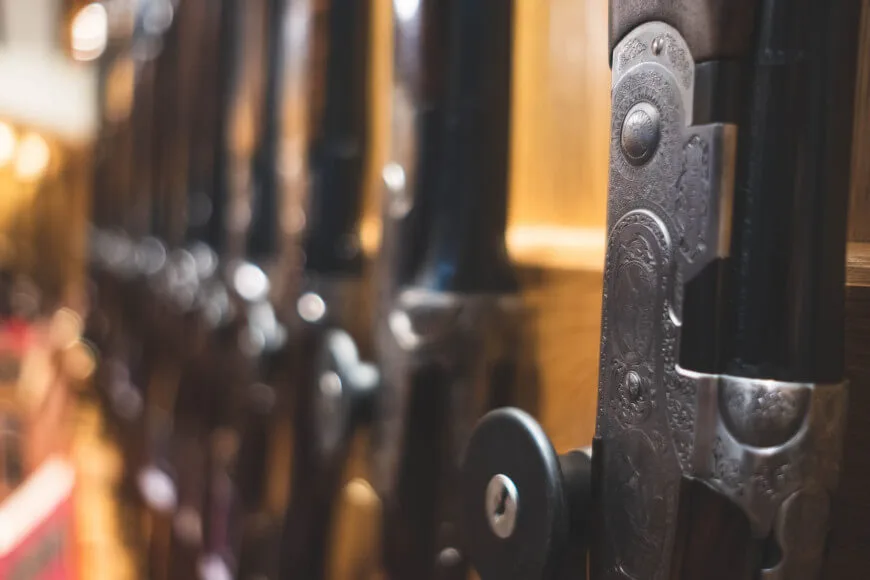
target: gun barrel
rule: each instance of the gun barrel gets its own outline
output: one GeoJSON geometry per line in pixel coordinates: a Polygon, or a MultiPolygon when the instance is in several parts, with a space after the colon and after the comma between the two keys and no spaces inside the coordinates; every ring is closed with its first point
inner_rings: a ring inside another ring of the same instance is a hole
{"type": "Polygon", "coordinates": [[[386,185],[384,237],[390,241],[385,258],[391,261],[384,284],[378,351],[382,380],[374,417],[375,485],[384,502],[382,553],[384,571],[389,578],[463,578],[468,572],[468,561],[457,530],[459,516],[458,461],[475,422],[502,397],[513,400],[521,306],[512,269],[504,252],[509,147],[513,17],[513,2],[500,0],[477,2],[425,1],[406,13],[396,4],[396,46],[396,64],[397,76],[394,94],[394,160],[385,170],[386,185]],[[446,49],[440,56],[431,54],[439,40],[446,49]],[[425,75],[412,66],[426,66],[425,75]]]}
{"type": "Polygon", "coordinates": [[[368,83],[371,3],[367,0],[333,0],[314,15],[315,33],[313,37],[313,85],[311,93],[309,163],[311,186],[308,213],[308,224],[303,243],[306,270],[323,274],[359,274],[362,264],[359,225],[361,218],[368,133],[369,88],[368,83]]]}
{"type": "Polygon", "coordinates": [[[444,125],[445,153],[436,191],[431,200],[432,221],[426,260],[417,276],[417,283],[436,290],[469,293],[517,292],[517,284],[507,257],[504,239],[507,217],[510,140],[510,119],[513,36],[513,2],[497,1],[448,3],[447,90],[444,125]]]}
{"type": "Polygon", "coordinates": [[[844,350],[845,252],[851,142],[860,1],[842,1],[830,6],[803,0],[792,2],[772,0],[761,3],[757,25],[756,42],[749,65],[750,80],[746,87],[737,164],[737,182],[734,212],[732,288],[728,297],[731,308],[730,341],[726,341],[726,370],[731,375],[792,381],[836,382],[843,380],[844,350]]]}

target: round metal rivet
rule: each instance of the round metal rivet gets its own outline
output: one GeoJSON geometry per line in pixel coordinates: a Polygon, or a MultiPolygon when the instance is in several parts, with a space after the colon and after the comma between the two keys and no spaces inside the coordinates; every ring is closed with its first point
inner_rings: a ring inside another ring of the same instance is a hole
{"type": "Polygon", "coordinates": [[[657,108],[648,102],[641,102],[633,106],[628,112],[624,120],[620,138],[622,151],[630,163],[638,166],[644,164],[653,156],[659,143],[661,128],[660,114],[657,108]]]}
{"type": "Polygon", "coordinates": [[[516,486],[510,478],[502,474],[497,474],[489,482],[486,492],[486,509],[488,521],[492,530],[498,537],[505,539],[511,536],[515,528],[518,509],[518,492],[516,486]]]}

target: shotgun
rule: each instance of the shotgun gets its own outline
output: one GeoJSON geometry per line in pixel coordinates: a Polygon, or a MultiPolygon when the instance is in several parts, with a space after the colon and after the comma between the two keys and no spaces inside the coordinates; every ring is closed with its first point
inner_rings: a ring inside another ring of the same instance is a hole
{"type": "Polygon", "coordinates": [[[151,230],[152,196],[150,190],[139,188],[140,173],[151,174],[150,151],[150,131],[140,134],[137,129],[142,126],[150,127],[154,121],[152,107],[156,64],[168,26],[164,19],[156,19],[162,27],[144,27],[143,21],[163,8],[161,0],[141,3],[135,13],[135,26],[129,39],[107,55],[108,77],[103,86],[103,105],[108,107],[117,79],[124,74],[116,72],[129,66],[133,71],[133,90],[128,119],[115,121],[104,119],[101,158],[97,163],[96,187],[92,207],[94,229],[91,242],[91,257],[95,296],[94,304],[88,320],[88,334],[100,350],[103,363],[97,378],[99,391],[109,411],[108,416],[121,426],[141,409],[141,395],[133,385],[139,326],[138,305],[143,293],[142,276],[160,267],[159,260],[142,259],[157,256],[152,252],[135,251],[138,242],[146,240],[145,248],[159,250],[149,234],[151,230]]]}
{"type": "Polygon", "coordinates": [[[199,419],[184,406],[185,395],[195,388],[178,384],[178,372],[186,368],[202,348],[204,332],[222,320],[214,320],[214,296],[204,297],[215,287],[207,281],[214,276],[223,233],[220,210],[199,217],[195,211],[205,194],[209,208],[217,206],[224,195],[216,185],[224,166],[213,151],[223,141],[223,79],[221,51],[230,43],[224,32],[227,9],[220,4],[187,0],[175,8],[156,1],[142,6],[139,20],[149,22],[132,51],[146,60],[147,75],[136,93],[147,91],[149,107],[132,111],[154,130],[137,145],[146,155],[135,157],[129,165],[148,175],[148,187],[139,194],[148,203],[129,203],[128,213],[150,230],[151,237],[136,237],[136,229],[128,225],[129,236],[112,236],[101,247],[113,257],[121,280],[121,310],[112,322],[121,329],[126,347],[109,366],[111,398],[120,414],[128,476],[154,526],[146,539],[153,577],[189,576],[198,556],[198,547],[177,541],[185,526],[202,490],[202,477],[194,459],[201,457],[187,436],[199,419]],[[179,572],[179,554],[185,553],[188,572],[179,572]],[[116,252],[119,241],[127,252],[116,252]],[[154,23],[161,23],[160,32],[155,32],[154,23]]]}
{"type": "MultiPolygon", "coordinates": [[[[336,461],[344,455],[355,428],[369,423],[372,434],[372,479],[384,506],[379,566],[387,578],[465,578],[469,567],[458,536],[458,457],[476,420],[487,410],[517,400],[522,310],[516,277],[505,252],[513,2],[473,2],[427,0],[421,3],[395,4],[395,84],[393,88],[393,145],[391,161],[384,167],[383,238],[375,327],[375,368],[361,362],[348,334],[336,329],[328,333],[316,374],[315,408],[321,410],[318,444],[336,461]]],[[[330,464],[333,480],[328,492],[335,497],[341,463],[330,464]]],[[[294,574],[286,568],[282,577],[321,577],[294,574]]]]}
{"type": "Polygon", "coordinates": [[[309,183],[301,245],[303,263],[295,308],[289,315],[290,338],[286,355],[288,390],[292,395],[293,447],[289,502],[284,519],[278,578],[326,578],[331,523],[352,438],[365,406],[362,402],[378,377],[372,366],[360,361],[359,349],[366,348],[363,315],[363,262],[359,235],[369,138],[368,93],[371,15],[371,0],[331,0],[313,4],[292,2],[288,17],[300,24],[307,23],[308,39],[294,45],[304,47],[306,64],[307,168],[309,183]]]}
{"type": "Polygon", "coordinates": [[[517,402],[522,389],[534,384],[523,380],[521,332],[524,313],[517,279],[505,249],[508,194],[512,60],[513,2],[500,0],[475,1],[427,0],[419,3],[395,3],[395,83],[393,95],[393,154],[385,170],[384,235],[388,277],[380,290],[383,298],[378,329],[377,357],[382,377],[373,412],[373,481],[383,503],[381,566],[387,578],[466,578],[469,563],[459,533],[459,457],[476,421],[489,409],[517,402]]]}
{"type": "Polygon", "coordinates": [[[763,0],[671,2],[611,0],[612,119],[606,255],[604,273],[597,425],[590,458],[579,451],[557,457],[541,427],[517,410],[498,410],[479,423],[463,461],[464,525],[481,578],[577,578],[588,574],[593,579],[697,579],[810,580],[821,575],[832,495],[839,475],[846,400],[843,355],[844,259],[859,3],[763,0]]]}

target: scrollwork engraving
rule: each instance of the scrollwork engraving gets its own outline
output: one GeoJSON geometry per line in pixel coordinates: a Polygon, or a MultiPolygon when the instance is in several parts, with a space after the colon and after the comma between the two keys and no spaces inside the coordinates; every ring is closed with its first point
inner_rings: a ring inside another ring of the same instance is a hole
{"type": "Polygon", "coordinates": [[[669,512],[668,491],[661,486],[661,479],[650,476],[655,473],[657,456],[655,445],[646,434],[638,430],[631,430],[626,433],[624,445],[616,449],[609,462],[611,481],[616,493],[610,495],[609,513],[613,514],[614,520],[610,528],[626,536],[615,542],[614,546],[630,546],[630,550],[617,550],[617,560],[622,571],[632,578],[643,577],[651,562],[657,562],[661,556],[669,512]]]}
{"type": "Polygon", "coordinates": [[[618,66],[620,71],[624,70],[627,64],[636,59],[641,54],[647,50],[647,44],[636,38],[631,38],[624,46],[618,57],[618,66]]]}
{"type": "Polygon", "coordinates": [[[687,89],[692,87],[694,71],[692,61],[689,56],[682,43],[677,40],[672,34],[665,34],[666,48],[666,53],[671,64],[680,79],[680,81],[687,89]]]}
{"type": "Polygon", "coordinates": [[[700,136],[694,135],[684,144],[682,170],[675,187],[677,195],[674,201],[674,218],[679,231],[679,247],[686,260],[693,261],[707,250],[707,231],[710,190],[710,169],[709,146],[700,136]]]}
{"type": "Polygon", "coordinates": [[[602,322],[602,345],[600,399],[606,405],[599,412],[599,434],[613,452],[604,463],[605,479],[611,483],[602,498],[609,514],[618,511],[605,525],[621,578],[651,577],[645,570],[656,570],[654,578],[658,580],[667,568],[662,559],[672,540],[672,525],[676,517],[676,487],[671,476],[676,463],[665,417],[657,409],[665,404],[661,391],[659,359],[664,338],[662,313],[668,310],[666,298],[673,252],[663,221],[650,211],[641,209],[622,216],[611,231],[604,286],[606,305],[602,322]]]}
{"type": "Polygon", "coordinates": [[[616,274],[614,300],[619,310],[615,314],[614,343],[617,347],[621,356],[631,364],[648,358],[653,335],[655,280],[657,262],[649,242],[641,232],[635,230],[629,239],[621,244],[618,251],[618,266],[616,274]]]}

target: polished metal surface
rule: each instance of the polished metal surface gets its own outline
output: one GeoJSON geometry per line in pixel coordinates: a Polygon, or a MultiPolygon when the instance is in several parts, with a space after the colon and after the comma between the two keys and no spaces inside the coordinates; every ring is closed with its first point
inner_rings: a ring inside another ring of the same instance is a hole
{"type": "Polygon", "coordinates": [[[608,247],[605,268],[597,433],[603,458],[598,472],[600,544],[593,554],[592,578],[662,579],[671,577],[682,479],[703,480],[744,511],[758,541],[773,535],[782,552],[781,560],[760,574],[766,580],[816,578],[821,566],[831,495],[838,478],[846,395],[845,384],[803,384],[696,373],[679,367],[685,285],[716,259],[729,255],[737,127],[726,124],[693,125],[694,62],[688,45],[674,28],[656,21],[638,27],[621,41],[613,53],[613,92],[608,247]]]}
{"type": "Polygon", "coordinates": [[[621,133],[621,143],[623,151],[631,164],[641,165],[648,161],[655,152],[660,138],[660,116],[658,110],[651,104],[644,102],[635,105],[625,117],[621,133]]]}
{"type": "Polygon", "coordinates": [[[765,538],[772,532],[783,554],[776,566],[761,573],[762,580],[798,580],[818,578],[822,566],[831,498],[839,478],[847,395],[846,384],[813,384],[758,380],[724,375],[705,375],[679,369],[680,396],[673,399],[681,414],[669,417],[673,433],[682,430],[680,461],[684,474],[706,482],[741,508],[749,518],[755,537],[765,538]]]}
{"type": "Polygon", "coordinates": [[[677,30],[663,23],[653,22],[637,27],[617,45],[613,57],[611,162],[608,213],[609,230],[604,282],[597,433],[604,459],[594,477],[599,479],[598,549],[593,552],[592,578],[630,578],[636,580],[668,578],[674,545],[681,477],[693,475],[682,460],[694,438],[695,415],[683,393],[693,390],[678,371],[679,347],[684,285],[714,259],[728,254],[736,128],[720,124],[692,126],[694,63],[688,46],[677,30]],[[637,128],[637,136],[626,143],[623,127],[637,128]]]}
{"type": "Polygon", "coordinates": [[[505,475],[497,474],[491,479],[486,491],[486,498],[485,502],[488,520],[493,533],[500,538],[504,539],[511,536],[515,528],[517,515],[519,508],[519,494],[513,481],[505,475]]]}

